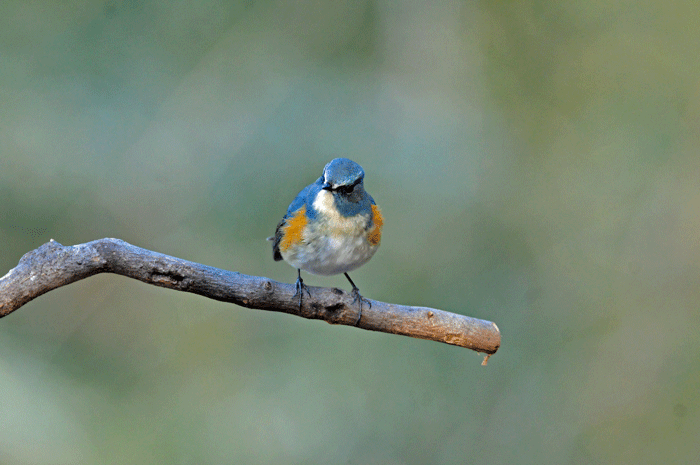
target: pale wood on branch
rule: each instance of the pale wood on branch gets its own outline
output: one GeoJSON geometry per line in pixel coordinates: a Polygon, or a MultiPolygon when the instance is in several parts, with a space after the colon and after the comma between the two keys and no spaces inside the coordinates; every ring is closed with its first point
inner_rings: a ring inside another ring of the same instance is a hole
{"type": "MultiPolygon", "coordinates": [[[[335,288],[308,287],[311,295],[304,293],[301,309],[293,284],[280,283],[263,277],[251,276],[206,266],[137,247],[118,239],[105,238],[73,246],[64,246],[53,240],[24,255],[17,266],[0,279],[0,317],[4,317],[38,296],[57,288],[99,273],[114,273],[154,285],[197,294],[210,298],[250,308],[288,313],[310,319],[320,319],[332,324],[355,325],[360,307],[350,294],[335,288]]],[[[370,300],[371,306],[363,302],[361,318],[356,326],[363,329],[384,332],[437,341],[467,348],[490,355],[495,353],[500,345],[500,333],[495,323],[425,307],[412,307],[370,300]]]]}

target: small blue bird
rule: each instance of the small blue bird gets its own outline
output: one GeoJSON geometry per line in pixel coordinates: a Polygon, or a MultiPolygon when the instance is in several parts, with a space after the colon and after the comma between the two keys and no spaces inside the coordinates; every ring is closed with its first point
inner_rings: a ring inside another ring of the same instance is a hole
{"type": "Polygon", "coordinates": [[[301,191],[291,203],[286,214],[277,226],[272,242],[274,261],[284,260],[297,269],[296,293],[301,308],[303,290],[310,295],[304,284],[300,274],[301,270],[318,275],[331,275],[343,273],[350,283],[355,301],[360,300],[360,315],[363,297],[347,273],[368,262],[379,247],[383,218],[379,208],[363,187],[364,171],[360,165],[346,158],[336,158],[325,166],[321,177],[301,191]]]}

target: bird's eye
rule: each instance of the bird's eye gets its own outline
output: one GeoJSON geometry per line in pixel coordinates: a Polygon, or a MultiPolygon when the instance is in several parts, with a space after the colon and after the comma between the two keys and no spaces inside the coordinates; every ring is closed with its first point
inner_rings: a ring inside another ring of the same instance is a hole
{"type": "Polygon", "coordinates": [[[339,186],[337,190],[342,194],[347,195],[353,192],[353,190],[355,186],[354,185],[350,185],[348,186],[339,186]]]}

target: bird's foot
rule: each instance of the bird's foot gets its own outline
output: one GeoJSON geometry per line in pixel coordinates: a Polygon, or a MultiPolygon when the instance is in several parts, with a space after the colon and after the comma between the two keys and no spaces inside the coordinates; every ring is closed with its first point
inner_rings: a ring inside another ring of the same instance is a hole
{"type": "Polygon", "coordinates": [[[303,292],[306,292],[309,297],[311,297],[310,291],[307,286],[303,283],[303,279],[301,278],[299,274],[297,279],[295,283],[295,289],[296,287],[295,293],[292,297],[299,296],[299,309],[302,310],[302,302],[303,292]]]}
{"type": "Polygon", "coordinates": [[[370,309],[372,305],[370,301],[361,296],[360,291],[359,293],[359,288],[353,285],[351,292],[354,298],[353,303],[360,301],[359,308],[359,313],[356,321],[354,325],[356,327],[361,318],[362,314],[362,301],[366,302],[370,309]]]}

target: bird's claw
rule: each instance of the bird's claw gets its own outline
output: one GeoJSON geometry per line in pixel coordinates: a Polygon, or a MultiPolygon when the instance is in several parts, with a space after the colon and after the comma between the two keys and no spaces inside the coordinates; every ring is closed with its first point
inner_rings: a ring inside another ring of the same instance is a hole
{"type": "Polygon", "coordinates": [[[354,296],[353,303],[360,301],[358,317],[354,324],[356,327],[361,318],[362,314],[362,301],[366,302],[370,309],[372,305],[371,302],[367,299],[361,296],[359,289],[355,285],[350,293],[354,296]]]}
{"type": "Polygon", "coordinates": [[[310,292],[308,288],[303,282],[303,281],[300,276],[299,276],[295,284],[295,293],[292,297],[299,296],[299,308],[301,311],[302,307],[302,302],[303,292],[305,291],[310,298],[311,296],[310,292]]]}
{"type": "Polygon", "coordinates": [[[368,305],[371,309],[372,304],[369,300],[361,296],[360,291],[359,293],[359,288],[355,287],[356,288],[353,288],[351,292],[354,298],[353,303],[357,302],[359,300],[363,301],[368,304],[368,305]]]}

